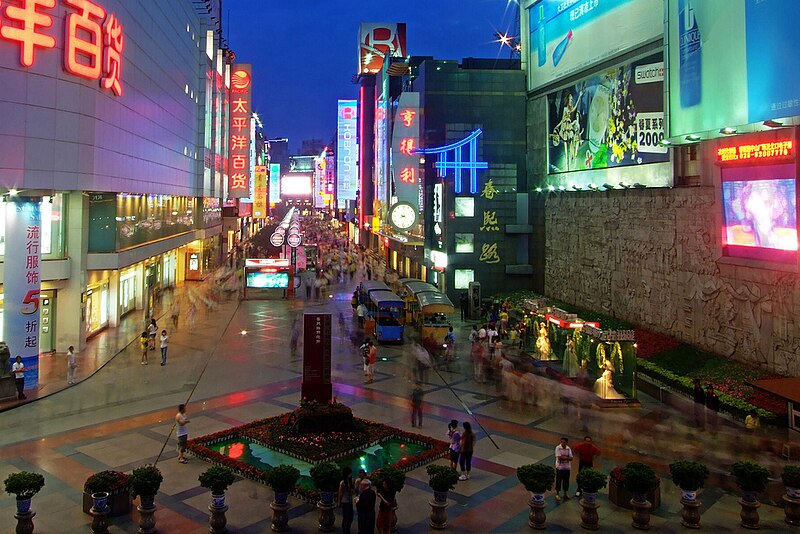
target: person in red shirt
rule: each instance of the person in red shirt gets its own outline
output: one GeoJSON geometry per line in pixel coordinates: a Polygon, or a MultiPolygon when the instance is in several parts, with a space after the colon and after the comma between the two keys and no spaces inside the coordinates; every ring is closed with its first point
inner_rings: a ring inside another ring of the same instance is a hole
{"type": "MultiPolygon", "coordinates": [[[[582,442],[573,447],[573,451],[579,458],[578,472],[580,473],[584,469],[593,467],[594,459],[601,454],[600,448],[593,444],[591,436],[586,435],[582,442]]],[[[579,483],[576,494],[576,497],[581,496],[582,492],[579,483]]]]}

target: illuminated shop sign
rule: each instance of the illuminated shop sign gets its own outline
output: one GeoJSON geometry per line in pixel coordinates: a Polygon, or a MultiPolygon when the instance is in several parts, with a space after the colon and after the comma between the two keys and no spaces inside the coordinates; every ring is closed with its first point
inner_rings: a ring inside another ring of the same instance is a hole
{"type": "Polygon", "coordinates": [[[374,74],[380,72],[386,57],[402,57],[406,55],[406,23],[361,23],[359,37],[359,73],[368,74],[374,74]]]}
{"type": "Polygon", "coordinates": [[[253,218],[261,219],[267,217],[267,192],[268,174],[266,165],[255,165],[254,182],[253,207],[252,214],[253,218]]]}
{"type": "Polygon", "coordinates": [[[419,161],[420,157],[416,152],[419,147],[420,139],[419,114],[419,92],[403,92],[400,96],[395,114],[392,135],[392,166],[394,189],[398,202],[409,203],[418,213],[422,205],[421,201],[423,186],[419,170],[419,161]]]}
{"type": "Polygon", "coordinates": [[[717,149],[717,162],[727,162],[749,160],[762,160],[776,158],[785,158],[793,156],[793,142],[790,140],[752,144],[746,144],[727,147],[721,147],[717,149]]]}
{"type": "Polygon", "coordinates": [[[435,165],[439,178],[446,178],[449,170],[453,170],[454,192],[460,194],[463,188],[464,171],[468,171],[470,194],[475,195],[478,191],[478,184],[477,171],[481,169],[488,169],[488,162],[478,161],[478,149],[477,145],[478,139],[483,133],[481,129],[476,129],[463,139],[459,141],[441,147],[416,149],[415,154],[435,154],[439,157],[435,165]],[[466,146],[466,154],[463,152],[466,146]]]}
{"type": "Polygon", "coordinates": [[[357,100],[338,100],[338,117],[336,163],[336,186],[337,208],[346,210],[348,201],[355,201],[358,187],[358,170],[356,165],[358,150],[356,138],[357,118],[357,100]]]}
{"type": "Polygon", "coordinates": [[[230,134],[229,145],[229,177],[228,196],[232,198],[248,198],[250,187],[250,125],[252,110],[252,66],[248,64],[235,64],[232,69],[231,82],[230,121],[229,130],[230,134]]]}
{"type": "MultiPolygon", "coordinates": [[[[122,96],[123,90],[121,79],[122,55],[124,48],[124,38],[122,25],[113,13],[107,13],[104,7],[90,0],[63,0],[62,4],[66,10],[63,51],[64,49],[64,68],[68,73],[91,80],[98,80],[102,88],[112,91],[116,96],[122,96]]],[[[19,0],[16,5],[7,5],[4,9],[0,8],[0,41],[6,41],[9,46],[19,46],[21,66],[32,67],[37,59],[37,49],[55,49],[57,45],[53,30],[54,16],[59,16],[55,0],[19,0]]]]}
{"type": "Polygon", "coordinates": [[[274,205],[281,201],[280,195],[281,191],[280,188],[281,178],[280,174],[281,172],[281,167],[279,163],[271,163],[269,166],[269,203],[274,205]]]}

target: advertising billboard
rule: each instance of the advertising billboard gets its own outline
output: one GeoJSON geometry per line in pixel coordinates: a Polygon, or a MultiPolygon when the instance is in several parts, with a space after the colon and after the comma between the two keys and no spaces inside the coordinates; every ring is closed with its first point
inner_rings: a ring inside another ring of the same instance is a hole
{"type": "Polygon", "coordinates": [[[281,197],[310,197],[312,194],[313,173],[304,173],[290,172],[283,175],[280,182],[281,192],[281,197]]]}
{"type": "Polygon", "coordinates": [[[269,204],[278,204],[281,200],[280,196],[281,192],[280,186],[281,180],[281,167],[279,163],[271,163],[269,166],[269,204]]]}
{"type": "Polygon", "coordinates": [[[800,17],[800,3],[775,0],[669,0],[668,9],[670,84],[670,137],[748,124],[771,119],[800,115],[800,61],[797,54],[800,38],[796,22],[800,17]]]}
{"type": "Polygon", "coordinates": [[[267,218],[267,189],[268,177],[267,166],[263,165],[258,165],[254,167],[254,184],[253,203],[252,214],[253,218],[267,218]]]}
{"type": "Polygon", "coordinates": [[[381,70],[386,56],[395,57],[404,57],[407,51],[406,46],[406,23],[361,23],[359,33],[358,66],[358,74],[375,74],[381,70]]]}
{"type": "Polygon", "coordinates": [[[628,51],[663,35],[663,13],[661,1],[649,0],[541,0],[528,7],[530,39],[529,62],[529,90],[533,90],[573,74],[628,51]]]}
{"type": "MultiPolygon", "coordinates": [[[[420,206],[419,202],[422,185],[420,177],[419,164],[420,156],[415,152],[419,148],[420,138],[420,130],[419,126],[420,114],[420,95],[416,92],[402,92],[399,98],[393,123],[391,160],[392,164],[392,173],[395,195],[398,201],[411,204],[418,213],[420,206]]],[[[396,229],[407,230],[409,228],[403,228],[395,224],[396,229]]]]}
{"type": "Polygon", "coordinates": [[[358,143],[356,139],[356,127],[358,123],[358,100],[339,100],[337,108],[338,126],[336,134],[336,207],[340,209],[347,209],[347,200],[355,200],[358,187],[358,143]]]}
{"type": "Polygon", "coordinates": [[[263,289],[273,289],[277,288],[286,289],[289,285],[289,273],[283,271],[277,272],[248,271],[246,277],[246,288],[263,289]]]}
{"type": "Polygon", "coordinates": [[[663,104],[664,64],[660,53],[639,60],[606,70],[559,91],[548,95],[548,142],[549,174],[669,161],[668,148],[659,143],[664,137],[665,120],[663,104]]]}
{"type": "Polygon", "coordinates": [[[228,198],[245,198],[249,196],[250,190],[251,171],[250,158],[250,139],[251,129],[250,125],[252,109],[252,66],[248,64],[237,64],[232,66],[230,97],[229,150],[228,167],[228,198]]]}

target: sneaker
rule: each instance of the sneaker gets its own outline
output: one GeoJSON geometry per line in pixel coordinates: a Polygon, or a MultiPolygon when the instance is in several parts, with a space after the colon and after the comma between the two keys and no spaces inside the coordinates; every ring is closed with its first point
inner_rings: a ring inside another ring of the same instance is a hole
{"type": "Polygon", "coordinates": [[[561,500],[561,498],[559,494],[556,494],[555,496],[555,500],[558,502],[562,501],[561,500]]]}
{"type": "Polygon", "coordinates": [[[582,492],[581,491],[577,491],[579,492],[576,492],[575,496],[576,498],[580,498],[582,496],[582,492]]]}
{"type": "Polygon", "coordinates": [[[468,479],[468,477],[464,474],[463,474],[459,476],[459,480],[463,481],[468,479]]]}

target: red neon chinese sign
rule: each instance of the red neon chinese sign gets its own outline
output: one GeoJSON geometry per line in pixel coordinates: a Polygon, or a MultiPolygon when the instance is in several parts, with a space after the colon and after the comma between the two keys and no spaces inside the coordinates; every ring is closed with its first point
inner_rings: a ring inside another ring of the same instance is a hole
{"type": "Polygon", "coordinates": [[[409,128],[412,126],[413,120],[417,112],[409,109],[401,111],[400,116],[401,120],[406,127],[409,128]]]}
{"type": "Polygon", "coordinates": [[[747,160],[760,160],[774,158],[785,158],[793,156],[793,141],[789,140],[780,141],[752,144],[737,145],[728,147],[722,147],[717,149],[717,162],[729,162],[747,160]]]}
{"type": "Polygon", "coordinates": [[[244,198],[249,196],[250,190],[250,133],[252,106],[252,77],[250,65],[237,64],[232,66],[230,117],[228,142],[229,154],[229,172],[228,195],[233,198],[244,198]]]}
{"type": "Polygon", "coordinates": [[[402,182],[412,184],[416,183],[416,170],[411,167],[406,167],[401,170],[400,175],[402,182]]]}
{"type": "MultiPolygon", "coordinates": [[[[121,69],[124,40],[122,27],[115,15],[107,15],[105,8],[90,0],[62,0],[70,9],[65,19],[64,69],[71,74],[88,79],[100,81],[100,86],[111,91],[118,96],[122,96],[121,69]]],[[[10,5],[0,12],[0,39],[18,44],[20,49],[20,63],[25,67],[34,66],[36,48],[51,49],[56,48],[56,39],[52,36],[53,17],[52,12],[56,6],[56,0],[19,0],[20,6],[10,5]]]]}
{"type": "Polygon", "coordinates": [[[415,142],[417,141],[413,138],[405,138],[401,140],[400,148],[400,152],[406,155],[411,156],[416,148],[415,142]]]}

